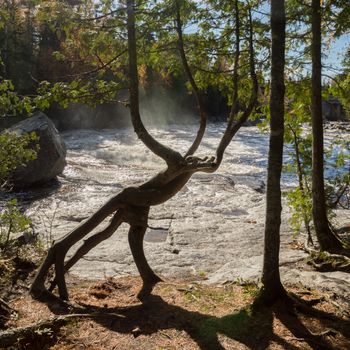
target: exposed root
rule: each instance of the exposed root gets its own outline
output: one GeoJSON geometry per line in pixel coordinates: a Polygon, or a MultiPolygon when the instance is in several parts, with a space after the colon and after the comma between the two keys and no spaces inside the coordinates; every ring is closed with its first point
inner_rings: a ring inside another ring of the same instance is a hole
{"type": "Polygon", "coordinates": [[[124,318],[125,316],[113,313],[105,313],[95,312],[97,313],[81,314],[72,314],[60,316],[33,324],[28,326],[15,328],[7,331],[5,331],[0,334],[0,348],[8,348],[19,343],[27,344],[32,343],[39,338],[43,338],[46,336],[52,340],[52,335],[57,336],[59,329],[67,325],[72,319],[79,318],[111,317],[115,318],[116,317],[124,318]]]}
{"type": "Polygon", "coordinates": [[[157,283],[164,281],[160,278],[161,277],[155,276],[153,281],[151,282],[144,282],[140,291],[138,292],[137,297],[140,301],[146,301],[150,296],[153,290],[157,283]]]}
{"type": "Polygon", "coordinates": [[[316,270],[325,272],[326,271],[339,271],[350,272],[350,258],[344,255],[340,254],[332,254],[328,252],[322,251],[317,251],[313,249],[305,247],[305,249],[310,255],[308,260],[308,264],[312,265],[316,270]]]}
{"type": "Polygon", "coordinates": [[[313,301],[309,302],[305,300],[299,299],[296,295],[292,294],[288,294],[288,299],[286,299],[286,302],[287,306],[294,310],[296,310],[306,315],[314,317],[335,321],[339,318],[338,317],[332,314],[327,313],[323,311],[316,309],[313,306],[313,301]]]}
{"type": "MultiPolygon", "coordinates": [[[[86,236],[90,231],[88,230],[96,227],[96,223],[92,219],[96,213],[84,223],[70,233],[51,247],[45,260],[41,266],[30,290],[33,297],[40,300],[53,297],[52,291],[57,284],[59,297],[64,300],[68,300],[68,292],[64,275],[76,262],[98,244],[113,235],[123,221],[130,224],[129,239],[130,247],[137,267],[144,282],[144,287],[139,294],[142,297],[151,292],[155,284],[161,280],[152,270],[147,261],[143,251],[143,240],[147,227],[149,210],[149,206],[133,206],[122,204],[123,208],[118,210],[107,227],[101,231],[93,235],[86,240],[84,242],[75,254],[65,263],[65,257],[70,248],[83,236],[86,236]],[[51,266],[54,266],[55,272],[55,277],[48,290],[45,286],[45,281],[51,266]]],[[[130,201],[135,202],[135,194],[137,199],[144,190],[137,191],[133,188],[129,189],[124,193],[129,193],[132,198],[130,201]]],[[[104,211],[98,210],[98,221],[109,213],[104,211]]],[[[183,181],[179,181],[182,188],[183,181]]],[[[187,182],[187,175],[184,180],[187,182]]],[[[147,196],[149,190],[147,189],[147,196]]],[[[109,203],[114,200],[110,200],[109,203]]]]}
{"type": "Polygon", "coordinates": [[[339,333],[332,329],[327,329],[327,330],[317,333],[309,331],[311,335],[315,336],[316,337],[331,336],[335,336],[339,333]]]}
{"type": "Polygon", "coordinates": [[[31,286],[29,291],[33,298],[37,299],[38,300],[42,300],[53,295],[46,289],[45,285],[45,281],[50,268],[54,263],[54,245],[49,249],[46,257],[44,261],[40,267],[34,280],[31,286]]]}
{"type": "Polygon", "coordinates": [[[43,321],[36,324],[25,327],[21,327],[0,333],[0,348],[7,348],[14,345],[19,342],[24,342],[28,343],[33,342],[34,338],[42,337],[46,334],[48,336],[55,332],[56,333],[58,329],[67,324],[71,318],[64,317],[60,316],[61,317],[56,317],[50,320],[43,321]]]}
{"type": "Polygon", "coordinates": [[[9,315],[14,312],[16,312],[11,306],[2,299],[0,297],[0,314],[2,315],[6,314],[9,315]]]}
{"type": "MultiPolygon", "coordinates": [[[[333,314],[312,307],[312,304],[321,300],[316,299],[309,301],[301,299],[296,295],[292,293],[288,293],[283,298],[278,300],[279,302],[275,307],[276,317],[281,320],[281,322],[287,325],[295,337],[288,337],[288,339],[306,342],[313,348],[318,349],[336,349],[330,344],[332,344],[331,340],[326,337],[335,337],[341,333],[329,327],[319,332],[314,332],[302,324],[299,317],[300,313],[310,317],[319,319],[320,320],[328,320],[335,323],[339,322],[339,317],[333,314]]],[[[347,319],[344,319],[344,323],[346,323],[347,319]]]]}
{"type": "Polygon", "coordinates": [[[8,304],[2,299],[0,297],[0,329],[2,329],[3,328],[5,323],[12,317],[15,315],[17,315],[17,311],[15,310],[8,304]]]}

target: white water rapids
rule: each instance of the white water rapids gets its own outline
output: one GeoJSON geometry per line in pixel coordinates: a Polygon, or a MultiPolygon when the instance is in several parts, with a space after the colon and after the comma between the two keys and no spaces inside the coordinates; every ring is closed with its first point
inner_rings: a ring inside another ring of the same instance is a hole
{"type": "MultiPolygon", "coordinates": [[[[261,273],[263,245],[263,234],[265,207],[265,182],[268,147],[268,134],[262,134],[256,127],[243,127],[228,147],[222,166],[215,174],[196,174],[180,192],[165,204],[152,208],[145,243],[145,251],[150,264],[156,272],[166,277],[183,276],[206,276],[209,282],[233,281],[237,279],[258,279],[261,273]]],[[[34,222],[35,230],[43,235],[47,240],[56,239],[69,232],[104,203],[109,198],[126,186],[134,186],[149,178],[163,167],[163,163],[138,141],[131,128],[115,130],[78,130],[62,133],[68,149],[67,158],[68,164],[60,180],[61,186],[45,197],[33,199],[27,210],[34,222]]],[[[88,278],[99,278],[137,273],[127,243],[127,225],[123,225],[112,237],[92,250],[72,269],[71,273],[88,278]]],[[[287,282],[301,282],[312,286],[323,286],[345,293],[350,291],[350,276],[345,273],[319,273],[299,270],[295,265],[306,256],[303,252],[291,248],[292,232],[288,224],[288,208],[284,204],[282,231],[281,266],[282,278],[287,282]]],[[[197,127],[189,125],[173,126],[163,128],[153,128],[150,133],[164,143],[182,152],[186,151],[194,137],[197,127]]],[[[198,155],[215,155],[215,150],[224,129],[224,124],[210,124],[198,155]]],[[[295,185],[295,177],[289,174],[283,174],[283,188],[295,185]]],[[[328,130],[326,139],[330,142],[337,132],[328,130]]],[[[340,216],[347,218],[345,210],[340,216]]],[[[35,192],[25,195],[35,197],[35,192]]]]}

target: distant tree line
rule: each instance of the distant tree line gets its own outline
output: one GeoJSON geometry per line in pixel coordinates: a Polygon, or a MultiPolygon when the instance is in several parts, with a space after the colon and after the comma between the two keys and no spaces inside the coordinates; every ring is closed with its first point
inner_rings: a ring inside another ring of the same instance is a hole
{"type": "MultiPolygon", "coordinates": [[[[120,92],[127,88],[127,60],[122,2],[115,2],[84,0],[71,1],[1,0],[0,21],[0,79],[11,81],[15,92],[30,99],[38,96],[32,104],[33,108],[44,109],[57,102],[65,107],[71,102],[87,103],[93,105],[104,103],[117,103],[126,96],[120,92]]],[[[184,42],[190,66],[205,97],[203,104],[210,115],[225,115],[230,109],[233,85],[230,75],[234,66],[234,53],[237,47],[234,24],[234,1],[207,1],[201,3],[186,1],[182,20],[184,25],[184,42]]],[[[146,95],[155,90],[174,91],[181,95],[184,101],[193,107],[192,88],[188,85],[185,73],[181,68],[181,59],[177,49],[175,21],[173,10],[169,1],[144,2],[138,21],[143,33],[138,39],[140,84],[146,95]]],[[[242,12],[240,41],[242,64],[239,69],[240,81],[238,92],[243,97],[249,90],[247,44],[248,17],[245,13],[248,5],[251,9],[255,44],[258,53],[255,57],[260,88],[259,93],[260,114],[268,115],[266,100],[269,93],[270,39],[267,6],[267,1],[255,0],[248,2],[238,2],[242,12]]],[[[288,77],[287,92],[292,84],[310,86],[311,39],[310,4],[294,0],[290,0],[285,3],[288,20],[286,39],[286,73],[288,77]]],[[[323,45],[328,45],[332,40],[349,32],[346,1],[324,1],[322,13],[322,25],[323,45]]],[[[346,110],[349,106],[349,67],[348,56],[344,54],[343,68],[333,67],[337,73],[330,76],[328,67],[323,91],[325,98],[330,92],[342,101],[346,110]]],[[[0,105],[3,114],[14,114],[3,101],[0,105]]]]}

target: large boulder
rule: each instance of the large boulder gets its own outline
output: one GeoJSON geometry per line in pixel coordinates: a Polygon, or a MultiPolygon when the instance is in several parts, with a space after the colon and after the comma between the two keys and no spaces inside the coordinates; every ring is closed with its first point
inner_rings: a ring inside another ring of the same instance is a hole
{"type": "MultiPolygon", "coordinates": [[[[29,162],[24,166],[18,167],[11,176],[10,183],[16,188],[30,187],[30,186],[43,184],[55,178],[57,175],[62,173],[66,164],[66,147],[63,141],[53,123],[43,112],[36,112],[33,116],[18,123],[6,130],[6,132],[13,132],[19,135],[27,133],[35,132],[39,139],[36,143],[38,143],[40,147],[35,160],[29,162]]],[[[30,147],[36,147],[33,143],[30,147]]]]}

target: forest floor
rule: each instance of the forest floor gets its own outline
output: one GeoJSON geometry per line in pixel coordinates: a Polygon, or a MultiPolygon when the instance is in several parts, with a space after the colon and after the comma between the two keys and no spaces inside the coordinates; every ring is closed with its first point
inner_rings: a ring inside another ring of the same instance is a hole
{"type": "Polygon", "coordinates": [[[140,277],[131,277],[107,278],[101,281],[79,280],[71,275],[67,278],[70,295],[70,304],[63,304],[56,301],[45,303],[35,301],[26,293],[12,300],[9,304],[15,311],[5,325],[7,330],[0,333],[0,345],[3,335],[19,330],[17,342],[12,346],[6,345],[5,349],[53,349],[57,350],[80,349],[152,349],[156,350],[175,349],[189,350],[242,349],[350,349],[350,325],[349,310],[345,310],[338,304],[335,295],[309,289],[300,285],[287,286],[288,291],[298,298],[309,301],[318,312],[305,314],[290,308],[281,302],[270,308],[253,311],[252,304],[258,292],[258,284],[248,282],[208,285],[198,280],[167,281],[156,286],[151,297],[142,304],[136,297],[141,285],[140,277]],[[36,325],[27,332],[27,326],[36,325]]]}

